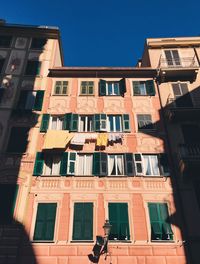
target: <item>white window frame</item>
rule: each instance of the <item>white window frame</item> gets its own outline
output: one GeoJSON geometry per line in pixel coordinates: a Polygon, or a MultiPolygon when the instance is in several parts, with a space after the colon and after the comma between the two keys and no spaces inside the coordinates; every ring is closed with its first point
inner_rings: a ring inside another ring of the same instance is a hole
{"type": "Polygon", "coordinates": [[[94,130],[94,116],[92,115],[79,115],[79,120],[78,125],[79,123],[78,132],[93,132],[94,130]],[[85,118],[84,123],[84,127],[86,128],[85,130],[83,129],[82,131],[81,126],[81,118],[83,117],[85,118]],[[91,121],[90,128],[91,129],[87,130],[89,119],[90,116],[92,120],[91,121]]]}
{"type": "Polygon", "coordinates": [[[120,115],[107,115],[107,124],[108,132],[122,132],[123,131],[122,116],[120,115]],[[116,118],[119,117],[120,119],[120,130],[118,130],[120,131],[116,130],[116,118]],[[113,125],[114,129],[112,131],[111,128],[109,118],[110,117],[114,118],[113,119],[113,125]]]}
{"type": "Polygon", "coordinates": [[[76,165],[75,170],[75,175],[78,176],[92,176],[93,160],[93,154],[89,153],[80,153],[78,154],[77,152],[77,157],[76,159],[77,161],[75,165],[76,165]],[[91,172],[92,173],[88,174],[86,168],[88,163],[87,159],[88,155],[91,159],[91,161],[90,168],[91,172]],[[83,173],[81,174],[79,173],[80,165],[81,167],[80,158],[82,156],[84,160],[83,163],[83,169],[82,167],[83,173]]]}
{"type": "Polygon", "coordinates": [[[108,176],[125,176],[125,158],[123,154],[108,154],[108,176]],[[122,159],[122,174],[118,174],[117,171],[118,171],[117,168],[117,159],[119,155],[122,159]],[[117,174],[113,175],[109,173],[110,172],[110,168],[111,164],[110,156],[114,156],[114,164],[116,173],[117,174]]]}
{"type": "Polygon", "coordinates": [[[49,129],[50,130],[63,130],[63,128],[64,116],[50,116],[49,129]],[[56,122],[56,129],[53,129],[53,118],[54,118],[58,119],[54,122],[56,122]]]}
{"type": "Polygon", "coordinates": [[[146,177],[150,177],[152,176],[157,177],[161,176],[160,168],[159,164],[159,160],[158,155],[152,154],[144,154],[142,155],[143,159],[143,175],[146,177]],[[156,157],[156,161],[158,166],[157,165],[158,174],[152,174],[153,170],[152,159],[152,157],[156,157]],[[150,170],[151,174],[147,175],[145,171],[145,158],[143,157],[148,157],[148,162],[150,166],[150,170]]]}
{"type": "Polygon", "coordinates": [[[178,49],[164,49],[164,51],[163,49],[164,57],[166,60],[166,66],[171,67],[176,67],[180,66],[181,68],[182,64],[180,54],[180,53],[178,49]],[[172,59],[171,62],[172,62],[171,66],[168,62],[168,61],[165,51],[169,51],[171,55],[172,59]],[[176,64],[176,61],[174,57],[173,51],[177,51],[178,53],[179,59],[179,63],[181,64],[176,64]]]}
{"type": "Polygon", "coordinates": [[[51,157],[50,156],[45,158],[44,163],[43,174],[41,175],[46,176],[59,176],[60,174],[61,157],[60,155],[59,155],[55,155],[51,157]],[[50,168],[47,164],[47,162],[50,158],[51,159],[50,162],[51,160],[50,168]],[[58,165],[56,165],[56,160],[59,159],[58,165]],[[55,171],[57,166],[58,173],[54,172],[54,169],[55,171]]]}
{"type": "Polygon", "coordinates": [[[106,82],[106,95],[110,96],[115,95],[116,96],[120,95],[120,87],[119,82],[115,81],[108,81],[110,82],[106,82]],[[109,94],[109,85],[113,86],[112,87],[112,92],[113,93],[109,94]],[[115,85],[117,85],[118,91],[117,95],[114,90],[115,90],[115,85]]]}

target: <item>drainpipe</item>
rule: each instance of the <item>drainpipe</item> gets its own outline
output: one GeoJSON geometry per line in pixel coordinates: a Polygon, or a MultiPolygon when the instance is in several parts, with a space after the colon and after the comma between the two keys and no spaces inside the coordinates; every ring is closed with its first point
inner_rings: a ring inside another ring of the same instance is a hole
{"type": "MultiPolygon", "coordinates": [[[[178,187],[178,183],[177,179],[178,175],[176,173],[175,169],[176,165],[173,158],[172,158],[170,154],[170,159],[172,166],[172,172],[175,177],[172,179],[174,180],[178,198],[178,200],[182,213],[181,212],[181,217],[183,224],[184,232],[182,229],[182,234],[183,238],[186,242],[185,250],[186,258],[190,258],[188,259],[189,263],[187,264],[191,264],[195,262],[192,261],[192,255],[189,249],[188,251],[186,247],[188,246],[188,248],[190,247],[190,243],[188,238],[187,231],[185,233],[186,227],[186,222],[183,211],[184,207],[182,201],[180,191],[178,187]]],[[[159,68],[157,71],[156,82],[156,84],[158,92],[160,103],[161,109],[160,113],[163,121],[165,132],[166,130],[166,139],[168,147],[170,153],[173,153],[169,138],[169,136],[167,126],[164,114],[164,109],[162,105],[161,97],[160,93],[158,79],[157,81],[159,74],[159,68]]],[[[174,189],[173,192],[175,193],[174,189]]],[[[183,244],[182,246],[184,246],[183,244]]]]}

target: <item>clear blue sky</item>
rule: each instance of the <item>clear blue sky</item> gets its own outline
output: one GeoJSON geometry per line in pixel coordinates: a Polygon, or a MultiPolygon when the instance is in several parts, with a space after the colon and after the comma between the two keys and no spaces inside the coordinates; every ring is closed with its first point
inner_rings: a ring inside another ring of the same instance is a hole
{"type": "Polygon", "coordinates": [[[143,49],[145,38],[154,37],[191,36],[196,36],[200,35],[200,0],[170,0],[166,1],[160,0],[56,0],[58,1],[50,0],[9,0],[1,2],[0,13],[0,17],[6,19],[8,23],[14,23],[40,25],[50,25],[60,27],[64,53],[65,66],[135,66],[137,59],[141,57],[143,49]]]}

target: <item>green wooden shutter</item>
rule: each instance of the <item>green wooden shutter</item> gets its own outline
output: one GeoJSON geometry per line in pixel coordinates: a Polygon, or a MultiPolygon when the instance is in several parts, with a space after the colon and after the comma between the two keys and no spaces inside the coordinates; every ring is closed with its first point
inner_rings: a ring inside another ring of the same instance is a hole
{"type": "Polygon", "coordinates": [[[75,203],[74,206],[74,213],[73,230],[73,234],[72,239],[75,240],[92,240],[93,238],[93,203],[75,203]]]}
{"type": "Polygon", "coordinates": [[[72,113],[68,113],[64,115],[63,128],[65,130],[69,130],[69,132],[71,127],[72,113]]]}
{"type": "Polygon", "coordinates": [[[95,114],[94,117],[94,130],[97,132],[101,131],[100,130],[101,124],[100,126],[101,122],[100,114],[95,114]]]}
{"type": "Polygon", "coordinates": [[[105,96],[106,94],[106,81],[104,80],[100,80],[99,83],[99,95],[101,96],[105,96]]]}
{"type": "Polygon", "coordinates": [[[126,132],[130,132],[130,125],[129,114],[124,114],[123,116],[122,114],[123,122],[123,131],[126,132]]]}
{"type": "Polygon", "coordinates": [[[123,97],[126,91],[126,83],[125,78],[121,79],[119,82],[120,93],[123,97]]]}
{"type": "Polygon", "coordinates": [[[169,164],[168,161],[168,157],[166,153],[161,153],[160,156],[160,162],[161,174],[165,176],[169,176],[170,174],[169,164]]]}
{"type": "Polygon", "coordinates": [[[36,66],[36,74],[37,76],[40,75],[41,66],[41,62],[39,61],[37,61],[36,64],[35,68],[36,66]]]}
{"type": "Polygon", "coordinates": [[[38,204],[37,213],[35,227],[33,239],[35,240],[48,241],[53,241],[54,237],[54,233],[55,221],[57,204],[55,203],[40,203],[38,204]]]}
{"type": "Polygon", "coordinates": [[[42,110],[43,101],[44,95],[44,91],[37,91],[37,92],[34,105],[33,110],[40,111],[42,110]]]}
{"type": "Polygon", "coordinates": [[[128,204],[126,203],[120,203],[118,204],[119,208],[119,212],[120,224],[120,232],[119,237],[120,235],[120,240],[130,240],[129,222],[128,215],[128,204]]]}
{"type": "Polygon", "coordinates": [[[80,115],[76,114],[72,114],[71,125],[70,131],[77,132],[78,130],[78,116],[80,115]]]}
{"type": "Polygon", "coordinates": [[[43,114],[42,119],[40,130],[40,132],[46,132],[48,128],[49,124],[50,115],[48,114],[43,114]]]}
{"type": "Polygon", "coordinates": [[[134,81],[132,82],[133,86],[133,94],[136,95],[141,95],[140,88],[140,82],[138,81],[134,81]]]}
{"type": "Polygon", "coordinates": [[[111,231],[109,237],[110,240],[116,240],[114,239],[121,240],[130,240],[129,222],[128,217],[128,204],[126,203],[110,203],[108,204],[109,212],[109,219],[111,226],[112,224],[111,231]]]}
{"type": "Polygon", "coordinates": [[[44,153],[40,152],[37,152],[36,156],[36,160],[35,161],[33,175],[36,176],[42,175],[43,171],[44,159],[44,153]]]}
{"type": "Polygon", "coordinates": [[[162,222],[160,221],[159,208],[159,204],[155,203],[149,203],[148,206],[150,219],[151,229],[151,240],[162,240],[162,222]]]}
{"type": "Polygon", "coordinates": [[[149,80],[145,82],[146,86],[147,95],[154,96],[155,94],[155,90],[154,81],[153,80],[149,80]]]}
{"type": "Polygon", "coordinates": [[[106,176],[107,174],[107,154],[103,152],[95,152],[93,155],[93,175],[98,176],[106,176]]]}
{"type": "Polygon", "coordinates": [[[125,153],[125,161],[126,175],[130,176],[134,176],[135,172],[134,174],[134,165],[133,154],[131,153],[125,153]]]}
{"type": "Polygon", "coordinates": [[[61,159],[60,171],[60,175],[62,176],[66,176],[67,174],[67,170],[68,156],[68,152],[64,152],[61,159]]]}
{"type": "Polygon", "coordinates": [[[160,203],[159,206],[160,216],[162,223],[162,229],[164,233],[164,237],[162,237],[166,240],[170,240],[174,237],[172,237],[173,234],[170,223],[169,222],[169,217],[168,208],[166,203],[160,203]]]}

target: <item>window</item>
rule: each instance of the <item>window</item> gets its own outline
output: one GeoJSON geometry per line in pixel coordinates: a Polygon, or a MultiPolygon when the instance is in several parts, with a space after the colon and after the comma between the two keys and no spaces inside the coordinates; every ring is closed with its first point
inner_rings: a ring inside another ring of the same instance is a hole
{"type": "Polygon", "coordinates": [[[46,43],[47,43],[47,39],[43,38],[33,38],[31,43],[31,47],[29,48],[34,49],[43,49],[46,43]]]}
{"type": "Polygon", "coordinates": [[[81,84],[80,91],[80,95],[93,95],[94,93],[94,82],[92,81],[82,81],[81,84]]]}
{"type": "Polygon", "coordinates": [[[0,57],[0,73],[2,73],[3,68],[5,61],[5,59],[0,57]]]}
{"type": "Polygon", "coordinates": [[[110,81],[100,80],[99,85],[99,94],[100,96],[111,95],[119,95],[124,96],[125,91],[126,93],[126,88],[125,79],[121,79],[120,81],[110,81]]]}
{"type": "Polygon", "coordinates": [[[54,94],[57,95],[67,95],[68,93],[68,81],[56,81],[54,89],[54,94]]]}
{"type": "Polygon", "coordinates": [[[175,103],[176,107],[192,107],[193,105],[191,97],[189,92],[187,83],[182,83],[178,82],[180,83],[173,83],[172,86],[173,91],[174,95],[175,103]]]}
{"type": "Polygon", "coordinates": [[[38,75],[40,74],[41,62],[39,61],[29,60],[27,63],[26,69],[25,71],[25,75],[34,76],[38,75]]]}
{"type": "Polygon", "coordinates": [[[93,154],[79,154],[78,153],[77,158],[76,175],[92,176],[90,175],[92,175],[93,161],[93,154]]]}
{"type": "Polygon", "coordinates": [[[34,231],[33,240],[38,241],[53,241],[54,239],[54,233],[55,223],[57,204],[55,203],[39,203],[37,208],[37,212],[35,226],[34,231]]]}
{"type": "Polygon", "coordinates": [[[49,129],[54,130],[63,130],[63,126],[64,116],[50,116],[50,120],[49,129]]]}
{"type": "Polygon", "coordinates": [[[0,48],[9,48],[11,44],[12,36],[2,35],[0,37],[0,48]]]}
{"type": "Polygon", "coordinates": [[[169,240],[173,240],[173,234],[170,223],[169,222],[169,217],[168,208],[166,203],[148,203],[148,207],[150,220],[151,230],[151,240],[154,241],[160,240],[164,240],[168,241],[169,240]]]}
{"type": "Polygon", "coordinates": [[[0,208],[0,224],[9,224],[13,221],[13,217],[15,206],[18,190],[18,185],[14,184],[0,184],[0,199],[2,202],[0,208]]]}
{"type": "Polygon", "coordinates": [[[27,147],[28,143],[28,133],[30,129],[29,127],[12,127],[11,131],[7,148],[7,152],[18,153],[22,153],[26,152],[27,147]]]}
{"type": "Polygon", "coordinates": [[[121,132],[122,130],[122,117],[119,115],[109,115],[107,116],[108,124],[108,132],[121,132]]]}
{"type": "Polygon", "coordinates": [[[109,220],[111,225],[112,225],[109,237],[109,240],[130,240],[129,224],[128,213],[128,204],[126,203],[110,203],[108,204],[109,214],[109,220]]]}
{"type": "Polygon", "coordinates": [[[17,109],[30,110],[36,110],[40,111],[42,108],[44,93],[44,91],[21,91],[17,107],[17,109]]]}
{"type": "Polygon", "coordinates": [[[172,67],[181,66],[181,63],[179,55],[178,50],[165,50],[164,53],[165,51],[165,56],[167,61],[167,65],[172,67]]]}
{"type": "Polygon", "coordinates": [[[155,88],[153,80],[148,80],[150,81],[133,81],[133,94],[135,95],[146,96],[146,95],[150,96],[154,96],[155,94],[155,88]]]}
{"type": "Polygon", "coordinates": [[[144,165],[144,175],[149,176],[158,176],[160,175],[158,159],[157,155],[143,155],[144,165]]]}
{"type": "Polygon", "coordinates": [[[94,116],[90,115],[92,116],[86,116],[84,115],[82,116],[83,115],[79,116],[79,132],[89,132],[94,131],[94,116]]]}
{"type": "Polygon", "coordinates": [[[58,176],[60,175],[60,171],[61,157],[60,155],[53,155],[55,156],[46,155],[44,160],[44,164],[43,175],[53,175],[58,176]]]}
{"type": "Polygon", "coordinates": [[[125,174],[124,169],[124,158],[123,154],[121,154],[116,155],[108,155],[108,175],[111,176],[118,176],[123,175],[125,174]]]}
{"type": "Polygon", "coordinates": [[[80,241],[80,240],[84,241],[93,240],[93,203],[75,203],[74,205],[74,209],[73,228],[73,232],[72,239],[75,240],[80,241]]]}
{"type": "Polygon", "coordinates": [[[153,126],[151,115],[147,114],[138,114],[137,117],[138,126],[138,130],[154,129],[154,124],[153,126]]]}

